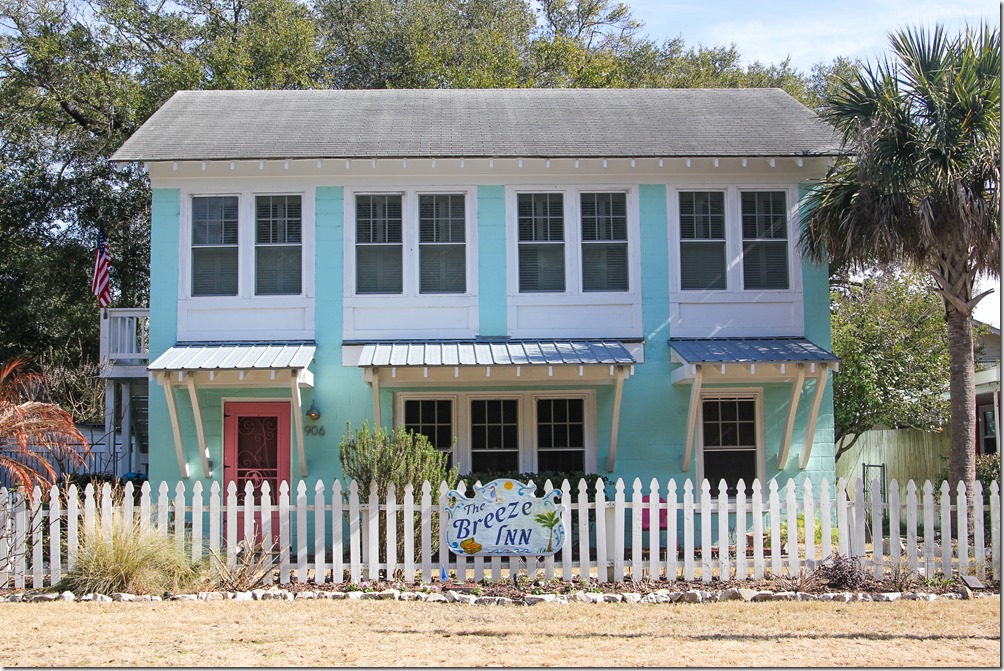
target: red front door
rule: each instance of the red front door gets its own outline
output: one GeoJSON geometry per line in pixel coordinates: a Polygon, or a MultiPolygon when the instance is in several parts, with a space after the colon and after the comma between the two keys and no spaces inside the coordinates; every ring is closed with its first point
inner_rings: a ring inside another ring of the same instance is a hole
{"type": "MultiPolygon", "coordinates": [[[[240,512],[244,509],[244,494],[246,483],[251,482],[254,487],[256,505],[260,503],[260,492],[262,483],[269,482],[270,498],[274,512],[272,516],[272,537],[275,541],[279,535],[277,506],[280,482],[289,482],[290,442],[290,404],[286,402],[226,402],[224,408],[224,492],[229,488],[229,482],[236,482],[240,512]]],[[[238,516],[237,540],[244,537],[244,521],[242,512],[238,516]]],[[[261,514],[255,514],[255,536],[261,538],[261,514]]]]}

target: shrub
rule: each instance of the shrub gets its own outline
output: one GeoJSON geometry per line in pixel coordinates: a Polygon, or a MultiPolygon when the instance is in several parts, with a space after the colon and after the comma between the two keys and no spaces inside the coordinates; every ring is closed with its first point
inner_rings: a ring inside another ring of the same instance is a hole
{"type": "Polygon", "coordinates": [[[248,591],[260,587],[275,568],[278,562],[275,551],[278,547],[278,542],[273,543],[271,547],[265,547],[262,538],[252,537],[241,540],[235,548],[236,560],[233,566],[227,563],[225,555],[212,550],[209,551],[215,571],[215,583],[227,591],[248,591]]]}
{"type": "Polygon", "coordinates": [[[184,591],[205,581],[205,564],[192,564],[189,554],[170,536],[162,535],[154,527],[143,528],[138,523],[124,520],[117,514],[108,533],[104,530],[99,517],[92,529],[85,529],[82,535],[76,563],[55,589],[69,590],[79,594],[95,592],[106,594],[121,592],[137,594],[155,594],[184,591]]]}
{"type": "Polygon", "coordinates": [[[828,560],[819,566],[815,572],[818,576],[826,581],[829,587],[836,589],[851,590],[856,589],[865,583],[867,576],[859,560],[855,558],[836,553],[828,560]]]}
{"type": "MultiPolygon", "coordinates": [[[[401,425],[392,434],[382,427],[372,430],[365,422],[360,430],[353,432],[349,423],[340,445],[340,460],[344,477],[356,480],[360,487],[360,498],[367,498],[370,482],[376,482],[379,501],[385,501],[389,484],[393,484],[400,502],[406,484],[413,484],[416,497],[420,496],[422,483],[427,480],[433,485],[432,495],[434,500],[438,497],[438,484],[444,481],[451,485],[457,483],[458,467],[448,468],[448,454],[433,447],[424,435],[405,430],[401,425]]],[[[403,554],[404,534],[403,514],[397,521],[397,553],[400,558],[403,554]]],[[[437,552],[439,532],[438,520],[435,516],[432,521],[431,552],[437,552]]],[[[380,537],[384,538],[385,517],[380,515],[380,537]]],[[[422,516],[416,511],[413,523],[417,530],[422,516]]],[[[420,543],[416,537],[415,557],[420,559],[420,543]]]]}

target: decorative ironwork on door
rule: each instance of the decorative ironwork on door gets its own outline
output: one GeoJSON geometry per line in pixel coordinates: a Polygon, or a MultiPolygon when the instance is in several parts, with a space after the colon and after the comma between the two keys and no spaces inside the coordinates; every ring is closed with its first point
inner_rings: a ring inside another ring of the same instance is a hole
{"type": "Polygon", "coordinates": [[[239,492],[243,492],[247,482],[251,482],[256,491],[260,491],[261,484],[267,480],[273,493],[277,492],[279,483],[278,444],[278,418],[273,416],[241,416],[237,420],[236,471],[236,479],[239,492]]]}

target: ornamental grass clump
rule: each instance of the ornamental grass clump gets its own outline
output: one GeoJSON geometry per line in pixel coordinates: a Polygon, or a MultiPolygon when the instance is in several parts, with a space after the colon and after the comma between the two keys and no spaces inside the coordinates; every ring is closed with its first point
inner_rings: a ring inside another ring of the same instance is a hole
{"type": "Polygon", "coordinates": [[[118,592],[137,594],[157,594],[189,591],[206,583],[206,567],[204,563],[192,563],[189,552],[177,544],[174,537],[161,534],[155,528],[142,526],[135,522],[127,521],[116,515],[109,529],[105,530],[99,518],[92,527],[84,530],[78,550],[76,564],[55,588],[81,594],[96,592],[107,595],[118,592]]]}

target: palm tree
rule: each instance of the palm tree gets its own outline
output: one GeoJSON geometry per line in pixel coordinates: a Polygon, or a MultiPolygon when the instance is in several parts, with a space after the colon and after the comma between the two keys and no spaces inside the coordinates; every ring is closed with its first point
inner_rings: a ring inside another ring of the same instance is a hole
{"type": "Polygon", "coordinates": [[[0,470],[29,491],[35,486],[52,485],[58,476],[57,465],[61,463],[73,466],[86,466],[85,458],[90,449],[85,438],[76,427],[72,417],[56,405],[35,400],[36,393],[44,386],[44,378],[39,374],[27,370],[23,361],[15,360],[0,366],[0,470]]]}
{"type": "Polygon", "coordinates": [[[534,518],[536,522],[549,530],[549,541],[546,549],[546,553],[551,553],[553,549],[553,544],[554,528],[562,521],[556,511],[550,511],[546,513],[537,514],[534,518]]]}
{"type": "Polygon", "coordinates": [[[975,479],[975,436],[976,426],[972,310],[989,292],[973,295],[977,274],[1000,277],[999,183],[1000,179],[1000,45],[998,29],[984,26],[950,38],[939,25],[931,30],[907,29],[889,35],[893,57],[864,68],[829,98],[820,114],[842,135],[846,151],[804,203],[809,211],[800,238],[808,257],[820,263],[828,257],[835,270],[904,266],[917,268],[933,277],[944,308],[949,343],[951,440],[949,472],[951,483],[964,482],[969,490],[975,479]]]}

